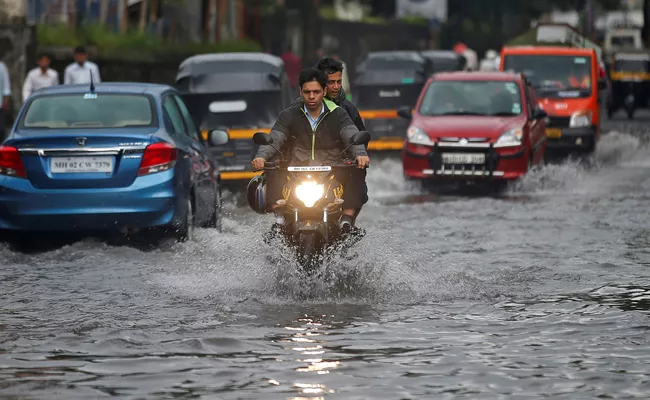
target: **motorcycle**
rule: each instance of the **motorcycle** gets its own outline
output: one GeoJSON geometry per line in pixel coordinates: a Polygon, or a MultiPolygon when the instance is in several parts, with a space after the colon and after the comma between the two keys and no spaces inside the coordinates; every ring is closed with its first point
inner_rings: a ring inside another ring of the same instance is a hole
{"type": "MultiPolygon", "coordinates": [[[[349,245],[354,244],[366,234],[361,228],[349,235],[340,235],[338,222],[343,210],[343,186],[336,178],[337,171],[358,167],[357,162],[347,161],[334,165],[304,166],[291,166],[282,161],[266,162],[263,170],[287,170],[287,182],[283,188],[283,198],[275,202],[279,207],[275,212],[281,212],[287,222],[283,235],[285,241],[295,249],[298,262],[306,272],[312,271],[318,267],[325,254],[345,242],[349,245]]],[[[269,134],[258,132],[252,137],[256,145],[273,145],[273,139],[269,134]]],[[[353,139],[351,145],[365,145],[371,140],[369,132],[361,131],[353,139]]],[[[345,154],[349,147],[340,154],[345,154]]]]}

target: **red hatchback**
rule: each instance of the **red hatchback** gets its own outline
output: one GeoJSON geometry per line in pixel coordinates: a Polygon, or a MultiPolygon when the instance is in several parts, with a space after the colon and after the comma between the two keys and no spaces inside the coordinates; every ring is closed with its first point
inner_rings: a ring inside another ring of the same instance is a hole
{"type": "Polygon", "coordinates": [[[435,74],[425,85],[414,109],[405,108],[398,110],[400,116],[411,120],[402,152],[404,174],[409,179],[441,179],[474,180],[492,177],[501,180],[512,180],[520,178],[534,165],[543,162],[546,146],[546,113],[540,109],[532,87],[522,74],[506,72],[452,72],[435,74]]]}

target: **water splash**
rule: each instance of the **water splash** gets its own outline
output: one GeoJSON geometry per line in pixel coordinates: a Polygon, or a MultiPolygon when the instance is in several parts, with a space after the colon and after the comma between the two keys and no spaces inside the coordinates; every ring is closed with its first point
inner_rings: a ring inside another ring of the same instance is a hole
{"type": "Polygon", "coordinates": [[[510,194],[524,193],[533,194],[552,194],[589,192],[599,188],[601,191],[606,189],[602,185],[602,173],[608,173],[613,167],[638,166],[647,165],[650,158],[650,150],[645,142],[637,136],[616,131],[612,131],[602,136],[595,153],[589,157],[585,158],[571,157],[559,163],[546,165],[542,167],[538,167],[531,171],[518,182],[512,185],[510,189],[510,194]]]}
{"type": "MultiPolygon", "coordinates": [[[[306,299],[316,302],[409,303],[499,297],[513,290],[506,286],[518,268],[533,268],[531,264],[515,266],[506,263],[487,270],[480,268],[484,261],[481,251],[486,251],[479,236],[489,237],[488,226],[481,221],[489,220],[491,214],[477,222],[472,209],[486,206],[486,199],[460,199],[454,201],[405,204],[388,207],[371,202],[365,208],[361,220],[369,234],[346,255],[335,255],[323,263],[324,277],[309,279],[298,275],[293,255],[279,247],[271,247],[263,243],[262,235],[271,225],[273,217],[257,215],[244,208],[227,205],[223,234],[207,229],[200,229],[195,243],[168,244],[149,252],[127,247],[115,247],[92,240],[87,240],[39,255],[25,255],[15,252],[4,245],[0,246],[0,257],[12,265],[76,265],[79,269],[108,259],[110,265],[124,265],[142,272],[143,281],[154,290],[189,299],[217,299],[219,303],[232,304],[249,301],[292,303],[306,299]],[[470,236],[448,237],[444,232],[458,232],[470,236]],[[426,214],[427,226],[421,224],[426,214]],[[505,273],[494,273],[494,268],[505,273]]],[[[564,192],[604,186],[600,175],[611,166],[641,163],[647,158],[647,149],[641,140],[631,135],[613,132],[603,137],[598,150],[590,163],[572,160],[556,165],[548,165],[529,174],[513,192],[558,194],[564,192]]],[[[385,159],[374,163],[368,174],[371,199],[395,195],[413,194],[419,192],[402,177],[401,159],[385,159]]],[[[503,215],[503,207],[510,209],[520,205],[495,201],[488,204],[496,215],[503,215]]],[[[521,285],[534,277],[532,273],[523,275],[521,285]]]]}
{"type": "Polygon", "coordinates": [[[415,194],[420,192],[419,185],[415,182],[409,182],[404,178],[403,171],[402,160],[398,157],[392,158],[380,158],[377,160],[373,159],[372,164],[368,171],[366,180],[370,196],[370,204],[377,204],[375,200],[392,196],[396,196],[408,194],[415,194]]]}

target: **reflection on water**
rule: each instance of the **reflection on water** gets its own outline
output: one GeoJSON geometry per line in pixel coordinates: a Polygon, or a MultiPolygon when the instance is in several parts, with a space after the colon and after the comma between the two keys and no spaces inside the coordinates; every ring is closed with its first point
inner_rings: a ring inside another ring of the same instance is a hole
{"type": "MultiPolygon", "coordinates": [[[[375,312],[371,307],[356,305],[323,305],[308,308],[296,318],[282,325],[282,332],[267,336],[267,340],[279,345],[287,352],[292,355],[292,361],[296,363],[294,369],[297,374],[294,382],[283,382],[278,378],[274,378],[268,381],[278,387],[289,387],[301,395],[316,395],[337,393],[337,387],[330,385],[336,380],[328,380],[327,384],[320,378],[342,367],[346,367],[350,358],[342,352],[339,346],[335,346],[332,341],[344,334],[357,321],[369,321],[365,317],[375,312]]],[[[291,397],[291,399],[301,399],[306,397],[291,397]]]]}
{"type": "Polygon", "coordinates": [[[588,293],[571,296],[567,296],[566,300],[574,299],[578,300],[594,302],[603,305],[617,307],[624,311],[650,311],[650,286],[622,285],[610,285],[596,289],[588,293]]]}
{"type": "Polygon", "coordinates": [[[642,265],[650,265],[650,230],[643,229],[631,236],[626,238],[625,242],[629,250],[623,254],[628,259],[642,265]]]}

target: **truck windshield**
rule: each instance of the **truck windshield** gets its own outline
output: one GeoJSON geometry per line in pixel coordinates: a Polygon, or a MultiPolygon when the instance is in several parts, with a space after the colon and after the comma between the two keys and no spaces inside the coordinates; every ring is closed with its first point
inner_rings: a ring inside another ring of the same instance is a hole
{"type": "Polygon", "coordinates": [[[593,84],[592,71],[592,56],[558,55],[527,55],[507,55],[504,60],[504,70],[524,73],[529,78],[539,97],[544,98],[582,98],[591,96],[593,84]]]}

